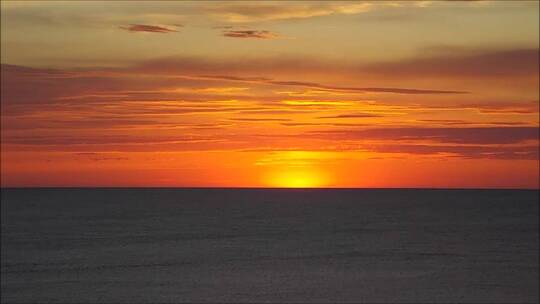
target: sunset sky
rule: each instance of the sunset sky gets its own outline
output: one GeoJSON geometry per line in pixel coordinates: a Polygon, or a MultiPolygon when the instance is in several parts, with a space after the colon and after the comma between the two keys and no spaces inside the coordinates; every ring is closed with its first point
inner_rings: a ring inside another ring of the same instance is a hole
{"type": "Polygon", "coordinates": [[[347,1],[317,2],[297,1],[177,2],[111,1],[95,2],[1,1],[1,186],[112,186],[245,187],[390,187],[539,188],[539,1],[347,1]]]}

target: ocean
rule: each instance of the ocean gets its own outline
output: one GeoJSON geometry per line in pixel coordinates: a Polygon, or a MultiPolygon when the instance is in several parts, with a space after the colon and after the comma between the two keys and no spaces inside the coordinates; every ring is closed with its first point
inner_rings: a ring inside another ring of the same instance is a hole
{"type": "Polygon", "coordinates": [[[518,303],[537,303],[539,299],[539,191],[533,190],[307,189],[71,189],[1,189],[1,303],[30,302],[108,303],[205,302],[291,302],[445,303],[449,302],[518,303]]]}

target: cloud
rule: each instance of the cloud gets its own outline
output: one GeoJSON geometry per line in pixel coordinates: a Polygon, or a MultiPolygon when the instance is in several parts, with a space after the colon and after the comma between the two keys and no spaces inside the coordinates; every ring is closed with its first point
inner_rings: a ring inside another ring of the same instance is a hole
{"type": "Polygon", "coordinates": [[[525,115],[530,114],[538,114],[540,102],[536,101],[525,102],[521,101],[514,101],[486,100],[481,102],[457,102],[446,105],[429,104],[415,105],[409,105],[408,107],[412,109],[433,110],[461,109],[464,110],[475,110],[482,114],[521,114],[525,115]]]}
{"type": "Polygon", "coordinates": [[[223,36],[227,37],[236,38],[244,38],[265,39],[275,39],[279,37],[277,34],[266,30],[226,30],[228,31],[223,31],[223,36]]]}
{"type": "MultiPolygon", "coordinates": [[[[336,86],[317,82],[290,80],[286,81],[260,76],[251,76],[268,72],[260,61],[243,63],[235,61],[216,62],[185,58],[171,60],[153,61],[140,65],[124,68],[102,68],[69,70],[32,68],[1,64],[2,79],[1,98],[2,110],[4,114],[42,111],[54,107],[80,111],[93,104],[111,104],[126,102],[150,102],[146,107],[126,106],[122,103],[122,107],[107,107],[99,110],[109,112],[119,109],[125,110],[132,114],[177,114],[221,112],[248,110],[264,110],[230,104],[217,106],[208,102],[223,100],[252,101],[269,106],[283,101],[271,86],[281,86],[307,88],[311,90],[323,91],[329,94],[361,94],[375,92],[399,94],[435,95],[462,94],[466,92],[451,90],[427,90],[412,88],[336,86]],[[209,70],[226,71],[240,75],[212,75],[198,74],[209,70]],[[230,82],[239,82],[247,84],[241,87],[250,89],[239,91],[230,89],[230,82]],[[176,102],[176,106],[157,104],[164,101],[176,102]],[[200,102],[197,104],[190,104],[186,102],[200,102]]],[[[457,109],[476,110],[485,115],[508,114],[538,114],[538,101],[523,102],[496,100],[481,100],[472,102],[457,100],[451,103],[426,102],[419,99],[408,105],[401,104],[401,110],[423,110],[457,109]]],[[[313,97],[313,101],[294,100],[284,104],[288,105],[324,105],[326,102],[313,97]]],[[[279,66],[289,61],[271,61],[265,66],[279,66]]],[[[358,103],[353,96],[346,104],[351,105],[358,103]]],[[[327,103],[331,105],[342,103],[339,99],[327,103]]],[[[385,101],[377,101],[377,105],[384,105],[385,101]]],[[[279,111],[290,109],[283,108],[279,111]]]]}
{"type": "Polygon", "coordinates": [[[109,145],[128,144],[143,145],[165,143],[186,143],[211,142],[220,141],[221,139],[215,136],[199,135],[156,136],[110,135],[93,135],[81,137],[82,136],[62,135],[50,135],[28,136],[17,136],[14,135],[2,137],[2,142],[7,144],[56,146],[57,145],[109,145]]]}
{"type": "Polygon", "coordinates": [[[356,3],[335,1],[331,2],[307,3],[300,2],[290,3],[285,4],[277,2],[253,3],[246,2],[242,3],[224,4],[217,3],[204,7],[203,11],[210,14],[216,18],[227,22],[236,23],[256,22],[289,19],[299,19],[324,16],[336,14],[356,14],[369,11],[373,6],[373,4],[364,2],[356,3]]]}
{"type": "Polygon", "coordinates": [[[383,117],[384,115],[369,113],[357,113],[353,114],[343,114],[330,116],[326,116],[316,117],[319,118],[325,119],[344,118],[366,118],[383,117]]]}
{"type": "Polygon", "coordinates": [[[539,158],[539,145],[515,146],[493,146],[471,145],[464,146],[448,145],[434,145],[412,144],[379,144],[377,145],[371,145],[365,148],[371,151],[381,153],[401,153],[427,155],[440,154],[455,154],[456,157],[476,159],[480,158],[489,159],[510,159],[531,160],[535,160],[539,158]]]}
{"type": "Polygon", "coordinates": [[[89,115],[84,119],[80,119],[80,117],[74,117],[70,119],[66,118],[60,119],[43,119],[16,117],[4,117],[2,121],[2,128],[6,130],[19,130],[46,129],[51,130],[68,129],[72,130],[77,129],[93,129],[97,126],[104,129],[149,126],[157,126],[163,123],[159,121],[153,120],[131,119],[124,117],[120,119],[110,118],[106,116],[102,117],[89,117],[89,115]]]}
{"type": "Polygon", "coordinates": [[[480,104],[476,103],[466,104],[465,107],[477,108],[480,113],[490,114],[496,114],[500,113],[505,114],[511,113],[518,114],[533,114],[538,113],[539,109],[540,101],[532,101],[530,102],[517,102],[513,103],[507,102],[497,102],[484,104],[480,104]]]}
{"type": "MultiPolygon", "coordinates": [[[[515,154],[509,145],[521,145],[538,140],[538,131],[536,127],[506,127],[483,123],[484,127],[457,128],[472,125],[467,121],[461,121],[454,115],[442,116],[446,109],[488,111],[492,122],[512,120],[498,115],[503,113],[524,114],[538,113],[538,102],[490,101],[467,102],[455,97],[474,98],[473,94],[454,96],[451,103],[433,103],[432,99],[416,98],[412,104],[391,105],[382,101],[367,101],[363,98],[340,100],[340,92],[364,93],[367,89],[385,87],[333,85],[315,81],[281,80],[267,76],[266,69],[241,62],[237,70],[226,71],[235,68],[234,62],[224,61],[215,66],[211,61],[186,59],[182,61],[164,60],[158,65],[146,65],[123,68],[103,68],[62,70],[29,68],[2,64],[1,100],[2,104],[2,142],[8,149],[49,150],[59,151],[91,149],[97,150],[148,151],[222,150],[263,147],[280,148],[362,149],[376,151],[380,145],[403,145],[403,153],[409,150],[429,154],[428,148],[408,147],[422,145],[500,145],[500,154],[495,147],[470,157],[535,157],[529,150],[515,154]],[[399,112],[428,114],[424,111],[437,111],[438,116],[411,116],[408,122],[428,124],[433,127],[424,128],[407,126],[397,127],[387,119],[379,121],[377,125],[356,123],[348,118],[369,118],[399,112]],[[282,86],[292,86],[328,92],[323,101],[311,96],[309,100],[295,100],[296,104],[285,102],[275,89],[282,86]],[[262,122],[276,122],[274,136],[251,134],[262,127],[262,122]],[[202,74],[213,67],[217,69],[215,76],[202,74]],[[247,85],[235,86],[230,82],[241,82],[247,85]],[[247,126],[247,132],[238,132],[239,128],[247,126]],[[448,128],[433,128],[435,123],[448,128]],[[327,118],[314,121],[312,116],[327,118]],[[351,123],[337,123],[333,118],[351,123]],[[337,107],[346,112],[335,112],[337,107]]],[[[403,96],[395,96],[396,102],[400,103],[403,96]]],[[[528,126],[536,123],[530,118],[528,126]]]]}
{"type": "MultiPolygon", "coordinates": [[[[177,30],[171,29],[166,27],[153,25],[133,24],[132,24],[128,26],[121,26],[120,28],[127,31],[132,32],[140,32],[159,33],[165,33],[178,32],[177,30]]],[[[175,25],[178,26],[180,25],[175,25]]]]}
{"type": "Polygon", "coordinates": [[[281,109],[277,108],[279,109],[261,109],[247,110],[239,111],[238,114],[247,115],[256,115],[261,114],[266,115],[264,114],[275,115],[281,115],[294,114],[309,113],[313,111],[307,110],[297,110],[281,109]]]}
{"type": "Polygon", "coordinates": [[[428,50],[420,50],[417,56],[396,61],[370,63],[333,60],[321,58],[297,57],[249,57],[240,59],[216,60],[189,57],[179,58],[168,58],[143,62],[132,69],[150,71],[157,73],[190,73],[216,79],[245,81],[249,80],[272,81],[277,85],[303,86],[316,89],[339,90],[351,92],[357,91],[381,93],[420,94],[447,94],[464,93],[465,90],[457,90],[442,88],[426,88],[383,86],[377,83],[400,83],[421,80],[421,84],[430,83],[442,83],[435,81],[427,82],[426,79],[441,80],[455,79],[461,82],[465,79],[473,79],[486,82],[506,80],[519,85],[524,80],[516,77],[527,77],[534,81],[539,75],[539,48],[503,50],[495,49],[481,51],[468,49],[445,47],[435,47],[428,50]],[[368,85],[357,87],[323,85],[312,80],[328,79],[329,74],[346,79],[360,79],[368,85]],[[274,79],[294,76],[301,80],[308,73],[310,81],[304,81],[274,79]]]}
{"type": "Polygon", "coordinates": [[[279,85],[291,86],[295,86],[320,89],[324,89],[339,92],[367,92],[384,93],[407,94],[464,94],[469,93],[464,91],[442,90],[430,90],[422,89],[404,88],[382,87],[348,87],[332,86],[316,83],[311,82],[295,81],[268,81],[268,83],[279,85]]]}
{"type": "Polygon", "coordinates": [[[296,127],[315,126],[322,127],[326,126],[343,127],[343,126],[350,127],[361,127],[370,126],[370,124],[354,123],[320,123],[300,122],[283,122],[285,123],[281,123],[281,125],[289,127],[296,127]]]}
{"type": "Polygon", "coordinates": [[[106,153],[84,152],[80,152],[78,153],[74,153],[75,156],[81,157],[91,161],[97,161],[95,162],[106,161],[126,161],[130,159],[127,157],[117,156],[122,154],[117,153],[106,153]]]}
{"type": "MultiPolygon", "coordinates": [[[[267,66],[274,66],[274,62],[264,65],[262,61],[251,62],[231,61],[215,62],[189,58],[153,61],[127,68],[96,68],[69,70],[32,68],[1,64],[2,81],[1,100],[4,113],[35,111],[39,109],[26,106],[30,104],[39,105],[43,108],[55,104],[68,104],[76,102],[82,106],[89,103],[115,102],[136,100],[141,101],[163,100],[201,101],[230,99],[241,100],[258,99],[262,101],[274,102],[280,99],[277,95],[262,95],[256,92],[250,94],[231,91],[218,91],[219,87],[231,87],[226,82],[239,82],[251,84],[253,87],[262,88],[270,86],[289,86],[314,89],[332,94],[337,93],[350,93],[359,94],[373,92],[381,92],[399,94],[461,94],[465,92],[450,90],[428,90],[413,88],[371,87],[353,87],[337,86],[314,82],[288,80],[284,81],[266,77],[248,75],[252,73],[267,73],[267,66]],[[246,75],[206,75],[200,72],[220,71],[246,75]],[[176,90],[180,87],[192,88],[188,90],[176,90]],[[217,86],[214,91],[208,91],[207,88],[217,86]]],[[[275,66],[286,65],[289,61],[277,61],[275,66]]]]}
{"type": "Polygon", "coordinates": [[[527,125],[527,123],[521,122],[508,122],[498,121],[488,122],[468,121],[456,119],[418,119],[417,122],[424,123],[443,125],[463,126],[468,125],[506,125],[510,126],[514,125],[527,125]]]}
{"type": "Polygon", "coordinates": [[[419,57],[391,62],[385,62],[366,65],[359,67],[364,73],[384,75],[388,77],[440,77],[444,78],[453,77],[481,77],[490,78],[516,76],[537,76],[539,72],[539,49],[533,49],[495,50],[472,54],[466,50],[459,51],[453,50],[454,54],[442,54],[425,57],[419,57]]]}
{"type": "Polygon", "coordinates": [[[260,122],[276,122],[290,121],[290,119],[280,118],[232,118],[228,120],[239,121],[260,122]]]}
{"type": "Polygon", "coordinates": [[[202,75],[199,77],[204,77],[210,79],[216,79],[246,82],[255,82],[271,84],[275,85],[303,87],[314,89],[321,89],[334,92],[360,92],[383,93],[406,94],[466,94],[469,93],[465,91],[445,90],[435,90],[411,88],[376,87],[346,87],[326,85],[321,83],[298,81],[284,81],[272,80],[268,78],[248,78],[213,75],[202,75]]]}
{"type": "Polygon", "coordinates": [[[539,138],[539,131],[538,127],[479,127],[453,128],[445,127],[441,128],[405,127],[397,128],[380,128],[353,130],[333,130],[313,131],[309,133],[319,138],[338,140],[388,140],[413,141],[426,140],[443,143],[466,144],[511,144],[520,143],[528,141],[537,141],[539,138]]]}
{"type": "MultiPolygon", "coordinates": [[[[195,112],[200,111],[214,111],[217,106],[200,103],[186,106],[187,101],[204,101],[208,102],[231,99],[240,100],[253,99],[252,95],[232,90],[221,81],[209,80],[187,77],[172,77],[158,72],[128,69],[96,69],[62,70],[31,68],[1,64],[1,101],[3,114],[18,112],[31,112],[54,106],[68,107],[72,110],[83,108],[92,104],[104,104],[119,103],[123,101],[152,102],[175,101],[174,109],[170,104],[166,109],[173,113],[179,111],[181,105],[183,111],[195,112]]],[[[155,111],[155,107],[139,108],[140,111],[155,111]]],[[[266,98],[262,94],[257,94],[257,99],[266,98]]],[[[239,107],[238,110],[247,110],[252,108],[239,107]]],[[[229,109],[238,105],[228,104],[229,109]]]]}

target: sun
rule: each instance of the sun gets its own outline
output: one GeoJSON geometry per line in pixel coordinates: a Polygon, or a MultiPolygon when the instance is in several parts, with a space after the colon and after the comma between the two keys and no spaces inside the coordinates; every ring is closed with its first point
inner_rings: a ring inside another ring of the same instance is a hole
{"type": "Polygon", "coordinates": [[[283,170],[271,173],[268,177],[268,184],[273,187],[292,188],[313,188],[320,187],[324,186],[326,182],[321,173],[313,170],[307,170],[283,170]]]}
{"type": "Polygon", "coordinates": [[[273,151],[260,158],[255,164],[264,168],[263,173],[263,184],[268,187],[289,188],[309,188],[326,187],[330,182],[330,176],[325,168],[324,163],[334,159],[334,155],[332,153],[316,151],[303,151],[273,151]]]}

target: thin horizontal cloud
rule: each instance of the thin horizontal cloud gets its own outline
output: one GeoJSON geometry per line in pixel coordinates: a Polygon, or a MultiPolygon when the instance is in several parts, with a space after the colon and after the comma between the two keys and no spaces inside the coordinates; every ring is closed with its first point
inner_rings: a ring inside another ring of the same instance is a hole
{"type": "Polygon", "coordinates": [[[179,70],[214,76],[246,77],[265,74],[274,76],[278,73],[324,75],[333,74],[354,77],[385,76],[381,79],[410,79],[432,77],[439,79],[471,77],[488,80],[520,76],[538,76],[539,48],[487,49],[481,51],[473,49],[455,49],[451,47],[432,47],[419,50],[418,55],[394,61],[385,61],[370,63],[333,60],[321,58],[298,57],[294,56],[286,57],[267,57],[221,60],[221,61],[187,57],[183,58],[167,58],[143,62],[133,69],[140,70],[175,73],[179,70]]]}
{"type": "Polygon", "coordinates": [[[316,118],[327,119],[331,119],[350,118],[368,118],[383,117],[384,115],[369,113],[356,113],[352,114],[344,114],[328,116],[321,116],[316,118]]]}
{"type": "Polygon", "coordinates": [[[538,113],[539,109],[540,101],[533,101],[531,102],[509,103],[508,102],[504,103],[480,104],[470,104],[467,106],[476,107],[480,113],[493,114],[501,113],[503,114],[507,113],[524,114],[533,114],[538,113]]]}
{"type": "Polygon", "coordinates": [[[258,79],[250,77],[251,78],[234,77],[218,75],[200,75],[200,77],[211,79],[219,79],[224,80],[266,83],[269,84],[285,86],[292,86],[309,88],[314,89],[322,89],[334,92],[359,92],[384,93],[407,94],[465,94],[470,93],[465,91],[445,90],[434,90],[410,88],[377,87],[349,87],[331,86],[313,82],[295,81],[282,81],[272,80],[265,78],[258,79]]]}
{"type": "Polygon", "coordinates": [[[49,136],[44,135],[40,136],[17,136],[13,135],[3,137],[2,142],[8,144],[31,145],[50,145],[54,146],[61,145],[107,145],[130,144],[141,144],[145,145],[163,143],[185,143],[210,142],[221,141],[222,139],[215,136],[199,135],[158,136],[131,136],[122,135],[96,136],[98,135],[90,136],[49,136]]]}
{"type": "Polygon", "coordinates": [[[455,154],[456,157],[464,158],[477,159],[481,158],[486,159],[505,159],[528,160],[535,160],[539,158],[539,145],[515,146],[494,146],[472,145],[465,145],[461,146],[457,145],[434,145],[412,144],[378,144],[362,147],[372,152],[385,153],[400,153],[425,155],[448,154],[455,154]]]}
{"type": "Polygon", "coordinates": [[[82,156],[86,159],[90,161],[98,162],[107,161],[111,161],[115,162],[120,161],[126,161],[130,159],[128,157],[114,156],[106,156],[112,153],[76,153],[76,155],[82,156]]]}
{"type": "Polygon", "coordinates": [[[236,121],[240,121],[257,122],[279,122],[290,121],[290,119],[280,118],[232,118],[228,120],[236,121]]]}
{"type": "Polygon", "coordinates": [[[370,124],[360,123],[337,123],[339,122],[333,123],[320,123],[300,122],[285,122],[280,124],[287,127],[301,127],[299,128],[308,127],[366,127],[370,126],[370,124]]]}
{"type": "Polygon", "coordinates": [[[245,115],[261,115],[259,114],[266,115],[266,114],[273,115],[278,115],[297,114],[310,113],[313,111],[303,110],[299,110],[279,109],[255,109],[253,110],[247,110],[239,111],[238,114],[245,115]]]}
{"type": "Polygon", "coordinates": [[[463,49],[451,52],[438,49],[435,54],[423,52],[416,57],[389,62],[365,63],[294,57],[233,59],[218,61],[207,60],[199,58],[171,58],[144,62],[132,69],[136,71],[176,74],[181,73],[216,79],[243,81],[268,81],[278,85],[301,86],[312,89],[327,91],[387,93],[412,94],[450,94],[467,93],[462,89],[398,87],[379,85],[372,85],[378,82],[397,84],[396,80],[411,80],[431,78],[439,80],[473,78],[477,80],[492,81],[506,80],[516,82],[515,77],[538,77],[538,49],[517,49],[505,50],[495,49],[482,51],[463,49]],[[315,81],[282,80],[274,78],[295,77],[307,75],[312,79],[325,79],[329,74],[352,79],[365,79],[370,85],[355,87],[324,85],[315,81]]]}
{"type": "Polygon", "coordinates": [[[430,123],[446,125],[461,125],[470,124],[472,123],[464,120],[454,119],[418,119],[417,122],[426,123],[430,123]]]}
{"type": "Polygon", "coordinates": [[[268,39],[275,39],[279,37],[279,35],[270,31],[266,30],[228,30],[222,32],[222,35],[226,37],[237,38],[244,38],[263,39],[267,40],[268,39]]]}
{"type": "Polygon", "coordinates": [[[467,144],[513,144],[528,141],[538,141],[539,135],[539,127],[504,127],[476,127],[454,128],[444,127],[438,128],[420,127],[382,128],[351,130],[334,130],[310,131],[311,135],[318,138],[338,140],[404,140],[408,141],[415,140],[426,140],[444,143],[467,144]]]}
{"type": "Polygon", "coordinates": [[[129,32],[140,32],[159,33],[165,33],[178,32],[177,30],[162,26],[152,25],[136,24],[132,24],[128,26],[121,26],[120,28],[129,32]]]}
{"type": "Polygon", "coordinates": [[[452,125],[456,126],[473,125],[506,125],[510,126],[515,125],[513,126],[522,125],[527,125],[527,123],[521,122],[513,122],[495,121],[491,122],[473,121],[469,121],[454,119],[418,119],[417,122],[424,123],[442,125],[452,125]]]}
{"type": "Polygon", "coordinates": [[[147,125],[157,126],[163,124],[162,122],[155,120],[129,119],[109,119],[105,117],[97,119],[95,118],[85,117],[85,119],[81,119],[77,117],[70,119],[42,119],[18,117],[14,118],[10,117],[5,117],[2,121],[2,128],[6,130],[21,130],[44,129],[68,129],[72,130],[77,129],[93,129],[98,128],[102,129],[119,128],[123,128],[135,126],[149,126],[147,125]]]}
{"type": "Polygon", "coordinates": [[[211,102],[230,99],[239,100],[279,100],[279,96],[252,95],[232,90],[223,81],[183,78],[172,78],[165,75],[120,70],[115,71],[95,69],[91,70],[79,70],[75,72],[64,70],[30,68],[1,64],[2,78],[1,100],[3,114],[10,114],[36,112],[47,109],[58,108],[73,110],[80,110],[91,105],[111,105],[118,104],[122,106],[101,108],[102,111],[113,111],[126,108],[126,102],[146,102],[157,105],[144,107],[131,108],[130,111],[140,111],[140,114],[158,113],[182,113],[211,112],[229,110],[252,110],[261,108],[247,107],[232,103],[223,104],[218,107],[211,102]],[[166,101],[170,101],[175,103],[164,106],[157,103],[166,101]],[[146,77],[136,77],[142,74],[146,77]]]}
{"type": "Polygon", "coordinates": [[[538,75],[539,71],[539,49],[536,48],[532,49],[496,50],[473,54],[463,51],[457,54],[450,55],[445,52],[442,54],[429,57],[420,57],[392,62],[385,62],[366,65],[359,67],[363,72],[371,74],[380,74],[389,77],[456,77],[460,78],[465,77],[487,77],[485,78],[516,76],[525,76],[538,75]]]}
{"type": "Polygon", "coordinates": [[[427,89],[405,88],[383,87],[350,87],[330,86],[317,83],[294,81],[271,81],[270,83],[274,84],[283,85],[296,86],[328,90],[336,92],[359,92],[382,93],[409,94],[466,94],[469,93],[464,91],[444,90],[431,90],[427,89]]]}
{"type": "MultiPolygon", "coordinates": [[[[241,82],[260,86],[290,86],[321,90],[331,93],[342,92],[350,93],[383,92],[399,94],[458,94],[464,92],[448,90],[425,90],[409,88],[345,87],[327,85],[315,82],[295,81],[282,81],[260,76],[208,75],[197,76],[197,71],[214,69],[212,63],[186,60],[181,62],[175,61],[168,62],[124,68],[110,69],[82,69],[74,71],[68,70],[31,68],[2,64],[2,96],[1,100],[4,113],[37,111],[39,108],[24,106],[31,104],[43,107],[54,105],[65,105],[76,101],[80,105],[91,103],[106,103],[137,100],[141,101],[166,100],[200,101],[217,100],[226,100],[229,95],[230,99],[243,100],[255,99],[270,101],[279,101],[279,95],[265,96],[255,92],[253,96],[232,91],[201,91],[201,89],[215,86],[227,88],[226,82],[241,82]],[[172,89],[179,87],[190,87],[192,91],[172,89]],[[142,74],[146,77],[136,77],[142,74]],[[176,73],[171,77],[172,72],[176,73]]],[[[234,62],[225,62],[214,67],[218,70],[235,69],[234,62]]]]}
{"type": "Polygon", "coordinates": [[[243,2],[222,4],[218,3],[206,6],[203,10],[216,18],[227,22],[236,23],[240,23],[286,19],[290,19],[307,18],[325,16],[335,14],[356,14],[369,11],[373,6],[373,4],[364,2],[357,3],[333,1],[324,3],[303,3],[285,4],[277,2],[256,3],[243,2]]]}
{"type": "MultiPolygon", "coordinates": [[[[351,152],[358,151],[367,152],[382,153],[377,158],[382,159],[395,158],[397,154],[403,156],[407,155],[434,156],[449,158],[484,159],[491,159],[538,160],[540,150],[538,144],[522,144],[518,145],[510,144],[506,145],[494,144],[467,144],[433,143],[420,143],[402,142],[371,140],[367,140],[363,142],[353,142],[343,141],[338,145],[320,142],[307,148],[314,151],[351,152]]],[[[245,151],[263,151],[292,150],[299,149],[298,147],[294,148],[283,146],[264,147],[262,145],[258,148],[251,148],[245,151]]],[[[284,137],[295,138],[295,137],[302,138],[306,136],[299,134],[293,135],[283,135],[284,137]]],[[[261,135],[258,137],[262,139],[266,137],[276,140],[274,135],[261,135]]]]}
{"type": "Polygon", "coordinates": [[[460,109],[475,110],[480,113],[485,114],[537,114],[539,111],[540,101],[534,101],[527,102],[519,101],[504,101],[486,100],[488,101],[476,102],[457,102],[453,104],[445,105],[432,105],[428,104],[418,105],[409,105],[408,108],[420,108],[426,110],[434,109],[437,110],[460,109]]]}
{"type": "Polygon", "coordinates": [[[228,30],[236,28],[234,27],[236,26],[228,25],[217,25],[219,26],[214,26],[211,28],[216,29],[228,30]]]}

